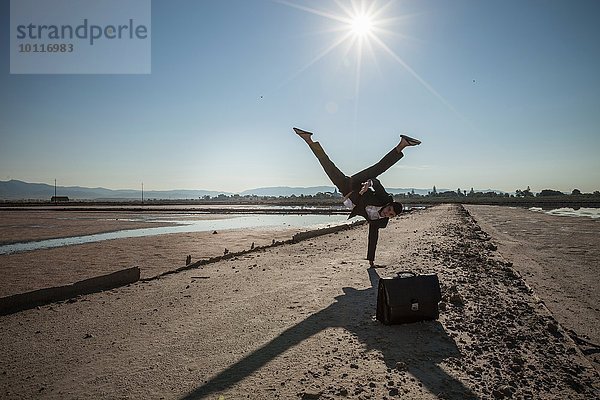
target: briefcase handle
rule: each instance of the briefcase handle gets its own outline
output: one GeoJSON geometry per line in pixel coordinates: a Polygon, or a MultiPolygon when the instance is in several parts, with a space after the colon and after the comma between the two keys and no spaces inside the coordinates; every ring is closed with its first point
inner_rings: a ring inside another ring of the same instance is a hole
{"type": "Polygon", "coordinates": [[[402,272],[397,272],[397,276],[398,278],[402,278],[402,275],[411,275],[416,277],[417,275],[417,274],[411,271],[400,271],[402,272]]]}

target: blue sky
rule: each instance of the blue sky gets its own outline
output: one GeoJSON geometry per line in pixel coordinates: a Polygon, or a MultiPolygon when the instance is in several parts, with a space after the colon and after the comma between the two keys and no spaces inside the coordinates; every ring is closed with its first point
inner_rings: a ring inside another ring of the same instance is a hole
{"type": "Polygon", "coordinates": [[[374,9],[382,8],[370,36],[363,36],[363,54],[359,57],[358,37],[353,36],[324,55],[325,51],[350,31],[351,26],[321,14],[344,16],[352,2],[286,0],[152,1],[152,73],[147,75],[18,75],[9,73],[9,0],[1,3],[0,128],[0,180],[17,179],[34,182],[113,188],[138,188],[143,181],[146,190],[203,189],[235,192],[262,186],[312,186],[330,184],[308,147],[290,130],[294,125],[312,131],[342,171],[352,174],[376,161],[397,143],[401,132],[422,139],[423,145],[406,150],[405,158],[380,178],[386,187],[491,188],[513,192],[517,188],[600,191],[600,38],[600,1],[519,1],[437,0],[375,2],[374,9]]]}

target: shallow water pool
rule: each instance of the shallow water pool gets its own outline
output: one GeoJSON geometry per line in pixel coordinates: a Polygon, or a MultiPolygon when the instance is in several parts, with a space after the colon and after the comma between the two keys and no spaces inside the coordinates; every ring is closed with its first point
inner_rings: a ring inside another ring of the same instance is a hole
{"type": "Polygon", "coordinates": [[[257,229],[306,228],[315,229],[335,225],[340,225],[348,222],[346,215],[323,215],[305,214],[301,215],[289,214],[280,215],[261,214],[259,215],[223,215],[222,219],[195,220],[183,219],[178,220],[170,219],[154,219],[153,222],[163,222],[178,223],[173,226],[123,230],[112,232],[88,235],[9,244],[0,246],[0,255],[9,254],[81,244],[97,242],[106,240],[128,238],[153,236],[167,234],[214,231],[233,229],[257,229]]]}

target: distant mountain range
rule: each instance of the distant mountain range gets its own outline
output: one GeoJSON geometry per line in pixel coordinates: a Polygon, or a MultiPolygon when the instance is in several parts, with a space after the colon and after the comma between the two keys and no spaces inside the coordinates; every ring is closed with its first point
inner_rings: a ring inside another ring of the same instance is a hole
{"type": "MultiPolygon", "coordinates": [[[[57,196],[67,196],[73,200],[128,200],[141,199],[141,190],[135,190],[129,189],[117,190],[102,188],[91,188],[76,186],[57,186],[56,192],[57,196]]],[[[54,186],[40,183],[29,183],[17,180],[0,181],[0,200],[49,200],[54,194],[54,186]]],[[[266,187],[252,189],[237,193],[241,196],[251,195],[262,196],[287,196],[314,195],[320,192],[334,192],[334,187],[330,186],[300,187],[283,187],[266,187]]],[[[231,195],[235,193],[204,190],[169,190],[167,191],[144,191],[144,199],[159,199],[164,200],[187,199],[197,199],[204,196],[216,197],[220,194],[231,195]]],[[[401,194],[414,191],[415,194],[427,195],[432,189],[394,188],[387,188],[388,193],[401,194]]],[[[437,189],[439,193],[450,189],[437,189]]],[[[484,191],[495,191],[491,188],[484,191]]]]}
{"type": "MultiPolygon", "coordinates": [[[[137,190],[127,189],[117,190],[102,188],[91,188],[76,186],[57,186],[56,192],[57,196],[67,196],[71,199],[78,200],[122,200],[141,199],[141,189],[137,190]]],[[[49,200],[54,194],[54,186],[46,184],[35,183],[31,183],[15,180],[8,181],[0,181],[0,199],[9,200],[21,200],[25,199],[40,200],[49,200]]],[[[224,192],[201,190],[171,190],[167,191],[144,191],[144,199],[197,199],[203,196],[216,196],[224,192]]]]}

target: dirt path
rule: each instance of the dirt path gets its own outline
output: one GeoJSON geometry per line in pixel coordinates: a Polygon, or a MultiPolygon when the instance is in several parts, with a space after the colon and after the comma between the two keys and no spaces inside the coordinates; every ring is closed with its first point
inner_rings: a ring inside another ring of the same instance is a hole
{"type": "Polygon", "coordinates": [[[151,281],[84,297],[70,303],[55,304],[0,318],[0,395],[4,398],[92,398],[239,399],[326,399],[441,398],[445,399],[498,398],[589,399],[597,395],[598,376],[546,309],[540,305],[517,274],[486,246],[487,241],[461,207],[444,205],[396,219],[380,235],[379,262],[389,265],[386,269],[368,270],[365,256],[367,228],[363,227],[245,255],[151,281]],[[405,269],[438,274],[444,288],[441,320],[387,328],[374,320],[376,272],[386,276],[405,269]]]}
{"type": "Polygon", "coordinates": [[[600,345],[600,231],[600,220],[578,217],[553,216],[521,208],[488,206],[465,206],[485,231],[491,235],[493,241],[504,258],[513,262],[514,266],[564,327],[573,331],[581,340],[581,347],[600,372],[600,348],[586,345],[585,341],[600,345]]]}

